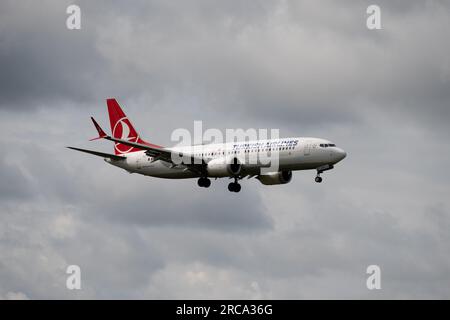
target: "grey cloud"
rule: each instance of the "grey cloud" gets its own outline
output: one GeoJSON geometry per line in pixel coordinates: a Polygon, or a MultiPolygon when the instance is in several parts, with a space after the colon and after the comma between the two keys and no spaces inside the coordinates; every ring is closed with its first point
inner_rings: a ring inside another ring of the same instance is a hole
{"type": "Polygon", "coordinates": [[[31,1],[24,1],[19,4],[13,1],[4,1],[0,6],[0,17],[2,21],[0,35],[0,66],[2,71],[0,75],[0,105],[2,109],[31,109],[44,105],[57,105],[63,101],[72,100],[80,102],[85,102],[93,97],[95,85],[104,66],[95,49],[92,34],[83,29],[77,32],[71,32],[65,27],[66,11],[69,2],[46,1],[38,3],[31,1]]]}
{"type": "Polygon", "coordinates": [[[27,197],[31,195],[31,191],[28,186],[28,180],[23,174],[17,166],[5,162],[5,159],[2,158],[0,164],[0,196],[6,201],[9,199],[15,200],[19,199],[23,197],[27,197]]]}
{"type": "MultiPolygon", "coordinates": [[[[445,31],[449,22],[446,2],[411,2],[406,5],[395,2],[382,2],[384,29],[378,32],[371,32],[364,28],[366,3],[344,2],[340,7],[331,2],[326,5],[305,1],[280,3],[260,1],[249,4],[234,2],[220,5],[198,0],[195,5],[152,2],[139,2],[133,5],[81,2],[84,20],[82,31],[70,32],[63,27],[65,2],[42,11],[42,4],[25,7],[6,2],[2,11],[5,17],[19,15],[23,20],[6,20],[3,30],[2,61],[3,76],[2,85],[3,107],[34,106],[42,100],[46,102],[67,99],[81,103],[112,95],[125,97],[148,96],[152,103],[158,103],[174,90],[184,92],[191,97],[196,97],[202,112],[214,105],[214,110],[223,109],[250,119],[270,117],[281,122],[294,121],[304,126],[314,123],[361,121],[357,112],[369,99],[372,108],[414,110],[415,120],[435,123],[444,116],[448,118],[448,59],[445,53],[445,31]],[[291,117],[296,111],[303,117],[291,117]]],[[[171,108],[178,110],[184,107],[182,103],[171,108]]]]}
{"type": "Polygon", "coordinates": [[[261,198],[252,190],[245,190],[246,198],[237,200],[228,194],[223,195],[227,184],[216,182],[212,188],[205,193],[192,194],[189,190],[195,185],[193,180],[183,183],[171,181],[166,184],[159,184],[148,185],[148,183],[137,184],[133,178],[129,177],[133,182],[135,186],[143,189],[139,192],[130,187],[129,191],[115,195],[115,201],[106,201],[96,206],[95,211],[102,214],[104,218],[112,222],[132,224],[155,227],[167,225],[186,227],[192,227],[234,231],[253,232],[262,229],[270,229],[273,223],[271,217],[264,213],[264,209],[261,205],[261,198]],[[147,201],[143,202],[143,196],[147,201]]]}

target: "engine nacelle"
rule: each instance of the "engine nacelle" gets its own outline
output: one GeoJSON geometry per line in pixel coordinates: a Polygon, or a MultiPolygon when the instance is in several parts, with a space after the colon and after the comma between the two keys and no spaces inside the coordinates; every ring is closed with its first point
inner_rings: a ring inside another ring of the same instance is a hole
{"type": "Polygon", "coordinates": [[[285,184],[290,182],[292,178],[292,171],[281,171],[277,172],[271,172],[263,175],[259,175],[257,178],[262,184],[266,185],[270,185],[285,184]]]}
{"type": "Polygon", "coordinates": [[[238,159],[234,157],[230,158],[224,158],[213,159],[207,164],[207,168],[208,176],[215,177],[220,177],[237,176],[241,172],[242,166],[238,159]]]}

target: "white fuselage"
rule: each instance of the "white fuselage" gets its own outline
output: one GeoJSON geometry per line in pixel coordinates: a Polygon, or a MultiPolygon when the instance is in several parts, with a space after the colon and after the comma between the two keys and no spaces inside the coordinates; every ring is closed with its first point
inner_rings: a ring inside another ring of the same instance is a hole
{"type": "MultiPolygon", "coordinates": [[[[276,153],[278,171],[287,170],[293,171],[298,170],[316,169],[325,165],[333,165],[343,159],[346,155],[345,151],[337,147],[328,140],[317,138],[299,137],[295,138],[288,138],[239,142],[235,142],[220,144],[212,144],[167,148],[175,153],[180,153],[184,155],[191,155],[197,158],[203,159],[205,163],[218,159],[224,159],[228,157],[237,158],[242,165],[247,175],[260,175],[262,167],[267,167],[267,163],[256,162],[251,160],[262,158],[267,159],[268,154],[272,155],[276,153]]],[[[174,165],[168,162],[154,159],[146,155],[145,151],[139,151],[126,154],[126,160],[116,160],[106,159],[107,162],[131,172],[155,177],[177,179],[192,178],[201,176],[182,165],[174,165]]]]}

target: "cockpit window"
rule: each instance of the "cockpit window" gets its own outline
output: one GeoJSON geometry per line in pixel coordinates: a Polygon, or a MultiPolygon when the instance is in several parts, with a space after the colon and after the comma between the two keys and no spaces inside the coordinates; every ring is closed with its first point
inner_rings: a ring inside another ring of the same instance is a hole
{"type": "Polygon", "coordinates": [[[336,147],[336,145],[331,143],[329,144],[320,144],[319,146],[324,148],[329,147],[336,147]]]}

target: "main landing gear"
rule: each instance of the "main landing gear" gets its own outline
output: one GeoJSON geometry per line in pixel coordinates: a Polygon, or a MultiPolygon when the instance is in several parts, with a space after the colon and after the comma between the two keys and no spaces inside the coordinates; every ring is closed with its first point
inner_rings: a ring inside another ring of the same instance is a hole
{"type": "Polygon", "coordinates": [[[210,187],[211,184],[211,180],[205,177],[202,177],[198,179],[198,186],[206,188],[210,187]]]}
{"type": "Polygon", "coordinates": [[[229,191],[232,192],[239,192],[241,190],[241,186],[240,184],[236,182],[231,182],[233,183],[229,183],[228,188],[229,191]]]}
{"type": "MultiPolygon", "coordinates": [[[[229,182],[228,189],[231,192],[240,192],[241,188],[241,186],[238,182],[238,178],[234,178],[235,180],[234,182],[230,183],[229,182]]],[[[211,183],[211,181],[209,178],[205,177],[202,177],[198,179],[198,186],[201,187],[207,188],[210,187],[211,183]]]]}
{"type": "Polygon", "coordinates": [[[235,177],[235,181],[231,183],[229,183],[228,188],[229,191],[232,192],[236,192],[236,193],[240,191],[241,190],[241,186],[238,182],[238,178],[235,177]]]}

